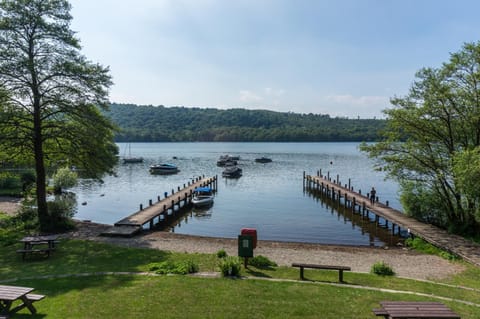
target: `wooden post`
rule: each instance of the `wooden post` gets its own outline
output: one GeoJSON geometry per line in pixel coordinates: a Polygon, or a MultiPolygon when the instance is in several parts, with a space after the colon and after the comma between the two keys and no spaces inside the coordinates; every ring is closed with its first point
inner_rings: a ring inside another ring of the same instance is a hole
{"type": "Polygon", "coordinates": [[[152,206],[152,199],[149,199],[149,206],[152,206]]]}
{"type": "Polygon", "coordinates": [[[355,210],[356,204],[356,199],[354,196],[352,199],[352,212],[356,211],[355,210]]]}
{"type": "Polygon", "coordinates": [[[351,190],[351,180],[349,177],[348,182],[348,189],[351,190]]]}
{"type": "Polygon", "coordinates": [[[143,210],[143,206],[144,205],[140,204],[140,211],[143,210]]]}

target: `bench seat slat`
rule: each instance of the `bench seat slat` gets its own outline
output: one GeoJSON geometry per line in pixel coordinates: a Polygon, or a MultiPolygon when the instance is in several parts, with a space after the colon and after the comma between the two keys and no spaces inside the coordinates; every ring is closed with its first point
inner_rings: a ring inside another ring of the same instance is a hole
{"type": "Polygon", "coordinates": [[[300,268],[300,277],[303,281],[304,277],[304,268],[320,269],[331,270],[338,270],[339,272],[339,282],[343,282],[343,271],[349,271],[352,269],[348,266],[330,265],[308,264],[306,263],[292,263],[292,267],[295,267],[300,268]]]}
{"type": "Polygon", "coordinates": [[[28,300],[33,301],[31,302],[36,301],[37,301],[41,300],[45,298],[45,295],[33,294],[27,294],[26,296],[28,300]]]}

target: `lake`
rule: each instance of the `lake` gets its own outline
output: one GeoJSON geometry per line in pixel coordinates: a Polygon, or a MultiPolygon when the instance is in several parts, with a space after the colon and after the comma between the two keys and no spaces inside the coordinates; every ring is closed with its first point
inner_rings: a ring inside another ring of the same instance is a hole
{"type": "Polygon", "coordinates": [[[72,191],[77,194],[77,203],[87,203],[79,206],[75,218],[102,223],[111,224],[137,211],[140,204],[148,205],[149,198],[153,200],[199,176],[219,176],[218,189],[213,206],[207,210],[199,211],[191,209],[169,230],[177,233],[206,236],[236,238],[242,227],[256,228],[260,240],[269,240],[354,245],[393,245],[400,240],[387,230],[344,210],[331,207],[315,195],[303,189],[303,172],[313,175],[319,170],[335,178],[339,174],[342,184],[347,184],[349,178],[354,189],[366,194],[374,185],[381,202],[389,201],[392,207],[401,209],[398,199],[397,184],[384,178],[383,172],[374,171],[372,161],[358,149],[359,143],[132,143],[129,148],[126,143],[119,143],[120,156],[124,156],[130,148],[132,156],[142,156],[146,161],[135,164],[119,164],[116,169],[116,176],[106,176],[102,183],[83,179],[72,191]],[[226,179],[221,177],[223,168],[216,165],[218,158],[225,154],[240,156],[239,166],[243,169],[243,176],[238,179],[226,179]],[[174,175],[151,175],[148,170],[150,165],[160,163],[174,163],[181,171],[174,175]],[[273,162],[264,164],[256,163],[254,159],[263,156],[271,158],[273,162]]]}

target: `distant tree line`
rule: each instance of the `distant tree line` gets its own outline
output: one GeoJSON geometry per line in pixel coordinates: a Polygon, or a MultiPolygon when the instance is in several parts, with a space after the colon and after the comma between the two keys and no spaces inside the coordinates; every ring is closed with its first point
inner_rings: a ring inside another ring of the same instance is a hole
{"type": "Polygon", "coordinates": [[[121,128],[114,139],[119,142],[146,142],[217,141],[246,142],[311,142],[330,141],[334,142],[347,141],[377,141],[381,131],[385,126],[385,120],[363,119],[332,118],[328,115],[288,113],[263,110],[231,109],[223,110],[214,108],[147,106],[142,106],[130,104],[119,104],[113,103],[108,111],[104,114],[121,128]]]}

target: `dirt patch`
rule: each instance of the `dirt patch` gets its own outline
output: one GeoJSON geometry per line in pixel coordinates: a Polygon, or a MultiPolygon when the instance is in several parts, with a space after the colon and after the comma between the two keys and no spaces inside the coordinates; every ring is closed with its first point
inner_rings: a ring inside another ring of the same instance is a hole
{"type": "MultiPolygon", "coordinates": [[[[339,265],[350,266],[354,272],[369,272],[373,264],[380,261],[384,261],[392,267],[398,276],[419,279],[435,279],[444,278],[463,271],[464,267],[457,263],[448,261],[436,256],[422,254],[411,250],[399,247],[391,247],[385,248],[361,246],[346,246],[267,241],[259,240],[255,254],[265,256],[279,264],[287,266],[294,262],[339,265]]],[[[237,255],[237,239],[192,236],[159,231],[152,232],[146,231],[132,238],[110,237],[99,236],[102,232],[112,226],[87,222],[77,222],[78,229],[65,235],[66,237],[99,241],[129,247],[150,248],[170,251],[192,253],[215,253],[222,248],[230,255],[237,255]]]]}
{"type": "Polygon", "coordinates": [[[21,198],[12,197],[4,196],[0,196],[0,212],[5,213],[8,215],[14,215],[17,213],[21,206],[21,198]]]}

